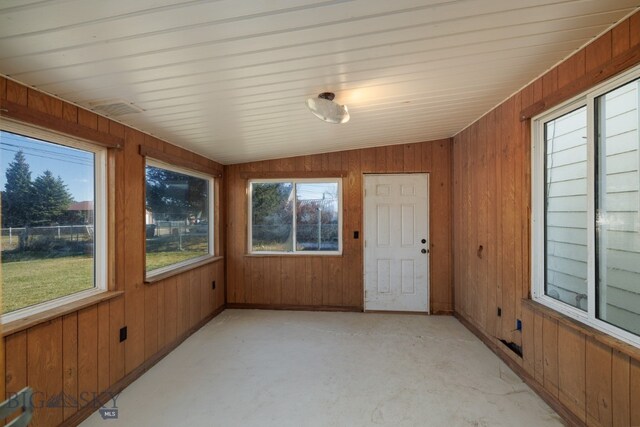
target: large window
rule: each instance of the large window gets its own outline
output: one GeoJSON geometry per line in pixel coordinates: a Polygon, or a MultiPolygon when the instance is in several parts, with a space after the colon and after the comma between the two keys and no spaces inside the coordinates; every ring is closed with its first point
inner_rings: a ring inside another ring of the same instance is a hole
{"type": "Polygon", "coordinates": [[[172,166],[148,159],[146,167],[146,267],[147,277],[167,272],[172,269],[198,261],[214,254],[213,233],[213,178],[205,175],[172,166]]]}
{"type": "Polygon", "coordinates": [[[253,180],[249,182],[249,231],[249,245],[251,253],[285,253],[336,254],[341,252],[341,181],[336,179],[298,180],[253,180]]]}
{"type": "Polygon", "coordinates": [[[7,321],[106,289],[105,171],[107,151],[86,143],[5,120],[0,131],[2,211],[1,257],[2,261],[2,320],[7,321]]]}
{"type": "Polygon", "coordinates": [[[599,86],[562,106],[535,118],[533,125],[534,151],[533,206],[534,210],[533,289],[534,299],[628,342],[640,346],[640,67],[599,86]]]}

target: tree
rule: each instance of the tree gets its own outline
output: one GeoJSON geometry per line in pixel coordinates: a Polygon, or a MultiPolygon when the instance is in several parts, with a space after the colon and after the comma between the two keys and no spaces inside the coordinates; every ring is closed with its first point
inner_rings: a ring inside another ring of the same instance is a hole
{"type": "Polygon", "coordinates": [[[293,187],[291,183],[258,183],[253,185],[252,194],[252,238],[255,243],[260,242],[269,245],[276,243],[292,243],[292,233],[293,207],[290,199],[293,187]]]}
{"type": "Polygon", "coordinates": [[[59,222],[66,213],[73,200],[71,195],[68,190],[66,185],[60,177],[54,177],[51,171],[46,170],[41,176],[37,177],[33,184],[33,216],[31,220],[32,224],[45,226],[52,225],[59,222]]]}
{"type": "Polygon", "coordinates": [[[206,180],[155,167],[146,167],[146,209],[153,213],[156,219],[181,221],[193,216],[200,218],[208,216],[208,206],[207,201],[208,189],[206,180]]]}
{"type": "Polygon", "coordinates": [[[30,225],[33,214],[33,186],[31,180],[31,172],[23,152],[20,150],[15,155],[6,172],[6,177],[5,190],[2,194],[2,217],[3,227],[21,227],[30,225]]]}

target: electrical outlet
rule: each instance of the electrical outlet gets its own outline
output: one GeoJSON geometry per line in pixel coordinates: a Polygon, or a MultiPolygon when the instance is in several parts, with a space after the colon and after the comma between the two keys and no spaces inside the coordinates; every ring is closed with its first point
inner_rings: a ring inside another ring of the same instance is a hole
{"type": "Polygon", "coordinates": [[[521,331],[522,329],[522,323],[520,319],[517,319],[516,322],[516,330],[521,331]]]}
{"type": "Polygon", "coordinates": [[[501,309],[499,306],[497,309],[497,316],[500,317],[501,317],[501,309]]]}
{"type": "Polygon", "coordinates": [[[212,290],[215,290],[216,286],[216,284],[215,279],[213,282],[212,280],[211,287],[212,285],[212,290]]]}
{"type": "Polygon", "coordinates": [[[127,327],[125,326],[126,327],[122,327],[119,332],[119,341],[122,342],[126,340],[127,338],[127,327]]]}

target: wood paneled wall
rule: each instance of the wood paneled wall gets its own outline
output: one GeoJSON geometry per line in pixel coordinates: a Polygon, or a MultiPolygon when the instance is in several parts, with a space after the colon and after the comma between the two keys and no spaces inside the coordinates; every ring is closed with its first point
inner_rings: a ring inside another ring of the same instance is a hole
{"type": "MultiPolygon", "coordinates": [[[[629,425],[629,409],[612,410],[612,401],[624,409],[629,397],[628,386],[635,390],[635,407],[640,403],[638,361],[626,354],[621,354],[603,340],[578,329],[567,327],[565,323],[523,308],[522,299],[530,298],[530,247],[531,145],[530,120],[520,120],[520,112],[543,100],[548,108],[585,90],[599,81],[605,72],[618,72],[639,61],[640,29],[640,13],[636,13],[501,104],[454,138],[453,155],[454,281],[456,312],[502,349],[504,354],[525,367],[532,377],[581,420],[591,425],[629,425]],[[524,361],[500,343],[500,339],[523,346],[524,361]],[[522,319],[523,332],[516,331],[516,319],[522,319]],[[500,317],[497,313],[499,307],[503,313],[500,317]]],[[[632,424],[640,425],[637,413],[632,424]]]]}
{"type": "Polygon", "coordinates": [[[27,107],[35,112],[51,116],[63,123],[77,124],[125,139],[124,147],[119,150],[111,149],[109,156],[109,186],[113,189],[109,205],[114,215],[110,230],[114,243],[113,260],[110,266],[114,289],[124,291],[124,295],[67,314],[5,337],[6,355],[0,362],[5,380],[0,382],[0,396],[13,393],[28,385],[36,392],[33,426],[54,426],[72,418],[80,408],[68,407],[48,407],[44,402],[63,393],[84,404],[92,396],[126,380],[128,375],[154,360],[181,341],[191,330],[224,305],[224,263],[218,262],[206,265],[151,285],[144,285],[144,159],[139,153],[140,144],[161,150],[176,157],[200,164],[218,173],[222,172],[221,165],[100,116],[0,77],[0,97],[27,107]],[[128,327],[128,339],[119,343],[119,329],[124,326],[128,327]],[[211,289],[211,280],[216,280],[216,290],[211,289]]]}
{"type": "Polygon", "coordinates": [[[363,195],[363,173],[391,173],[430,172],[431,308],[434,313],[449,313],[453,311],[451,241],[451,140],[437,141],[354,150],[242,164],[225,167],[225,178],[228,186],[227,225],[228,244],[227,249],[227,303],[234,304],[275,307],[340,308],[362,310],[363,306],[363,195]],[[247,256],[247,175],[259,177],[263,172],[288,172],[293,177],[301,177],[304,172],[348,171],[343,180],[343,256],[247,256]],[[353,231],[360,231],[361,238],[356,241],[353,237],[353,231]]]}

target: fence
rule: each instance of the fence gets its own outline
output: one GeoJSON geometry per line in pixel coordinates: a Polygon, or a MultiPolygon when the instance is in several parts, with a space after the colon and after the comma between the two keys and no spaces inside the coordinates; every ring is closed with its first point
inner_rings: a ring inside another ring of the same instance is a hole
{"type": "MultiPolygon", "coordinates": [[[[297,224],[296,231],[297,229],[296,241],[298,250],[338,250],[339,246],[338,237],[338,229],[339,225],[334,223],[323,223],[319,224],[297,224]]],[[[292,239],[292,229],[290,224],[278,225],[254,225],[252,233],[253,244],[260,247],[273,248],[278,247],[292,239]]]]}
{"type": "Polygon", "coordinates": [[[73,242],[93,242],[94,230],[93,225],[62,225],[60,226],[22,227],[12,227],[0,229],[1,231],[2,243],[1,247],[3,251],[14,249],[20,244],[21,239],[26,240],[27,238],[31,240],[50,239],[73,242]]]}

